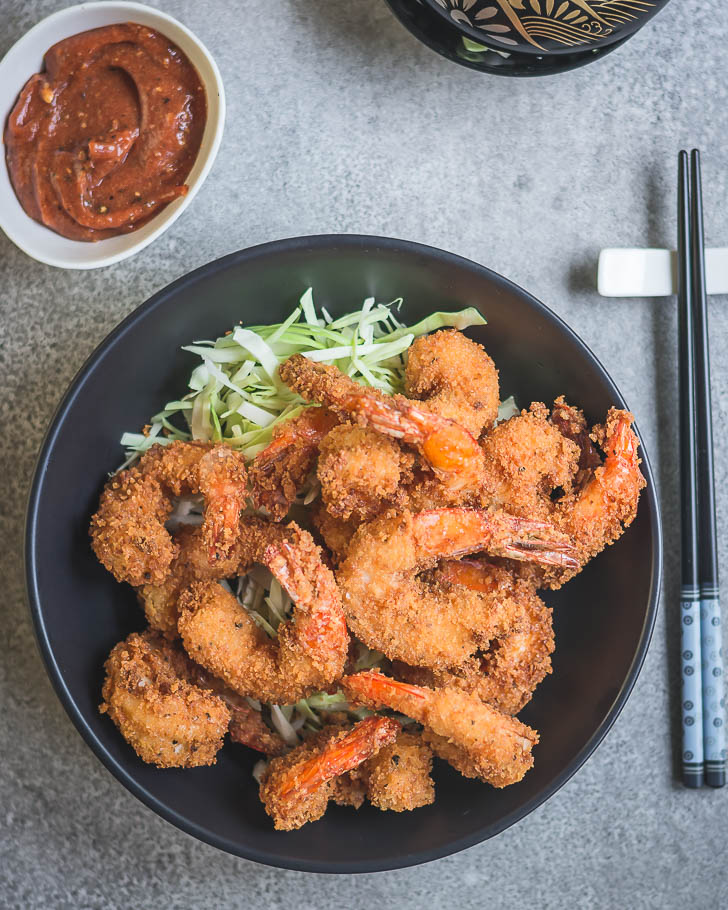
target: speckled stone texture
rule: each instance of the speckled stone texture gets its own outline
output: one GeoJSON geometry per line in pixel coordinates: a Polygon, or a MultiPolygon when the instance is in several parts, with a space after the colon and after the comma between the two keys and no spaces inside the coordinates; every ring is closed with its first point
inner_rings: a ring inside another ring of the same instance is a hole
{"type": "MultiPolygon", "coordinates": [[[[218,161],[193,206],[161,239],[130,261],[93,273],[63,272],[34,263],[0,235],[0,360],[3,391],[0,481],[3,598],[0,602],[0,906],[11,908],[181,907],[458,908],[715,908],[728,906],[728,792],[686,791],[674,780],[677,655],[678,503],[675,303],[668,300],[602,300],[595,293],[595,263],[601,246],[670,245],[674,236],[676,152],[693,144],[703,149],[707,238],[714,245],[728,244],[728,108],[726,104],[728,7],[722,0],[676,0],[625,47],[594,65],[553,79],[515,80],[481,76],[440,59],[408,35],[379,0],[245,0],[173,0],[157,4],[192,28],[215,54],[229,94],[227,127],[218,161]],[[22,527],[28,484],[44,430],[67,384],[87,356],[119,320],[155,291],[191,269],[238,248],[294,234],[356,231],[407,238],[452,250],[488,265],[532,291],[569,322],[603,361],[636,413],[658,475],[665,523],[666,565],[663,602],[650,652],[632,697],[610,735],[584,768],[556,796],[516,827],[463,854],[403,872],[333,878],[269,869],[225,855],[174,829],[136,801],[96,760],[75,731],[50,687],[35,647],[23,586],[22,527]]],[[[728,352],[728,299],[713,298],[710,307],[720,530],[728,523],[728,352]]],[[[0,0],[0,53],[61,2],[0,0]]],[[[728,534],[722,533],[721,566],[728,579],[728,534]]]]}

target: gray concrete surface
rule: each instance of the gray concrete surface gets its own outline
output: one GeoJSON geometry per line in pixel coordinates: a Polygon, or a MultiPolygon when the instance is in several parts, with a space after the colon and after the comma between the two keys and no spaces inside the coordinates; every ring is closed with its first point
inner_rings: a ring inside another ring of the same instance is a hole
{"type": "MultiPolygon", "coordinates": [[[[65,273],[37,264],[0,236],[1,515],[3,596],[0,600],[0,905],[4,907],[360,907],[559,908],[564,907],[715,908],[728,906],[728,792],[685,792],[674,780],[670,714],[674,707],[676,586],[678,577],[675,308],[670,301],[606,301],[593,290],[596,254],[603,245],[670,245],[675,232],[675,155],[680,146],[704,149],[708,240],[728,244],[728,116],[726,104],[728,7],[720,0],[677,0],[634,40],[598,64],[557,78],[523,81],[483,77],[443,61],[409,37],[380,0],[244,0],[172,0],[157,4],[190,26],[215,54],[226,82],[230,110],[218,163],[190,210],[160,240],[132,260],[95,273],[65,273]],[[523,822],[488,843],[424,867],[370,876],[331,878],[268,869],[222,854],[165,824],[126,792],[86,749],[51,690],[36,651],[24,596],[21,539],[26,493],[39,441],[56,404],[81,362],[118,321],[152,293],[192,268],[240,247],[295,234],[340,231],[392,235],[444,247],[483,262],[531,290],[570,322],[604,362],[636,412],[659,478],[665,519],[666,567],[663,604],[644,669],[626,709],[596,755],[563,790],[523,822]]],[[[719,523],[728,523],[726,428],[728,417],[728,299],[711,300],[719,523]]],[[[0,54],[41,17],[64,5],[54,0],[0,0],[0,54]]],[[[722,534],[723,577],[728,578],[728,535],[722,534]]]]}

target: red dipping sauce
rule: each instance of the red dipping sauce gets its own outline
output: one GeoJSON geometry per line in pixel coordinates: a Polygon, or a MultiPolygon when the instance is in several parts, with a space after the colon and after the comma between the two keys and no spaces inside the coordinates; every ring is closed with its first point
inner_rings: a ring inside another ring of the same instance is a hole
{"type": "Polygon", "coordinates": [[[207,115],[206,94],[197,71],[180,49],[155,30],[133,23],[121,23],[84,32],[57,43],[44,54],[45,70],[27,81],[8,119],[4,134],[8,170],[16,195],[28,215],[65,237],[85,241],[96,241],[138,229],[174,199],[187,193],[185,182],[199,151],[207,115]]]}

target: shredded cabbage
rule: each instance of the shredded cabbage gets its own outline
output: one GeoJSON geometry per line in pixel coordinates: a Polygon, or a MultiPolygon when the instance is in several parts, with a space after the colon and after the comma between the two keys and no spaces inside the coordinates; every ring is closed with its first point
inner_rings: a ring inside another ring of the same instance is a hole
{"type": "Polygon", "coordinates": [[[237,326],[215,341],[198,341],[182,348],[202,361],[193,369],[188,383],[190,391],[181,400],[171,401],[152,419],[148,434],[124,433],[121,441],[127,452],[126,466],[155,443],[165,443],[178,439],[223,440],[241,450],[250,460],[268,444],[276,425],[299,414],[305,402],[280,381],[278,370],[281,363],[296,352],[318,362],[337,365],[344,373],[363,385],[373,386],[389,394],[403,391],[405,354],[415,338],[441,328],[450,327],[461,329],[486,323],[475,307],[456,312],[438,312],[410,327],[402,324],[395,315],[402,303],[401,298],[383,305],[368,297],[360,309],[334,320],[322,306],[317,312],[311,287],[302,295],[299,305],[283,323],[264,326],[237,326]]]}
{"type": "Polygon", "coordinates": [[[270,706],[271,710],[271,720],[276,730],[283,739],[286,744],[294,748],[300,741],[296,732],[290,721],[284,708],[274,704],[270,706]]]}
{"type": "Polygon", "coordinates": [[[258,784],[260,784],[268,766],[268,762],[264,759],[260,759],[254,764],[252,771],[252,775],[258,784]]]}
{"type": "Polygon", "coordinates": [[[513,396],[510,396],[500,403],[496,423],[502,422],[520,414],[520,411],[513,396]]]}

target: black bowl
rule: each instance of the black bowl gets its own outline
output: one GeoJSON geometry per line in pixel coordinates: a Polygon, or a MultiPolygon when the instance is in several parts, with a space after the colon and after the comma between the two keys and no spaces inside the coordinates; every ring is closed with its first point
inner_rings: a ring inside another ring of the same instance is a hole
{"type": "Polygon", "coordinates": [[[489,47],[481,42],[474,42],[462,33],[455,23],[446,21],[422,0],[384,0],[403,26],[417,39],[444,58],[467,68],[490,75],[517,77],[553,76],[570,71],[596,61],[620,47],[630,36],[603,47],[577,50],[567,54],[536,56],[529,54],[506,52],[489,47]]]}
{"type": "Polygon", "coordinates": [[[321,872],[363,872],[403,867],[450,854],[488,838],[528,814],[564,784],[596,748],[623,707],[641,667],[654,622],[661,570],[661,538],[655,489],[646,453],[642,453],[647,484],[636,520],[625,536],[561,591],[547,598],[555,606],[556,648],[553,671],[521,716],[542,733],[534,767],[520,784],[499,791],[463,777],[442,763],[436,767],[437,801],[432,807],[400,814],[332,807],[322,820],[294,833],[275,833],[259,801],[251,774],[255,755],[237,744],[225,745],[214,768],[160,771],[139,761],[108,718],[98,713],[104,659],[115,643],[144,624],[131,588],[116,583],[90,552],[87,526],[107,474],[120,463],[120,432],[141,427],[163,402],[178,396],[189,375],[192,358],[179,347],[193,339],[216,337],[236,322],[274,322],[287,315],[306,286],[313,285],[317,301],[334,313],[356,308],[367,295],[386,301],[403,295],[405,318],[412,321],[435,310],[479,306],[490,323],[472,334],[486,345],[500,369],[502,389],[524,403],[563,394],[584,408],[591,421],[601,419],[610,405],[625,406],[621,395],[601,365],[579,338],[544,305],[496,273],[448,253],[404,241],[355,236],[323,236],[286,240],[235,253],[199,269],[162,290],[123,321],[89,358],[61,403],[43,444],[30,496],[26,534],[27,583],[30,606],[43,658],[57,693],[82,736],[112,773],[155,812],[189,833],[228,852],[271,865],[321,872]]]}
{"type": "Polygon", "coordinates": [[[572,54],[576,51],[606,47],[633,34],[666,5],[668,0],[556,0],[449,0],[423,0],[443,21],[456,27],[467,38],[498,50],[537,56],[572,54]]]}

